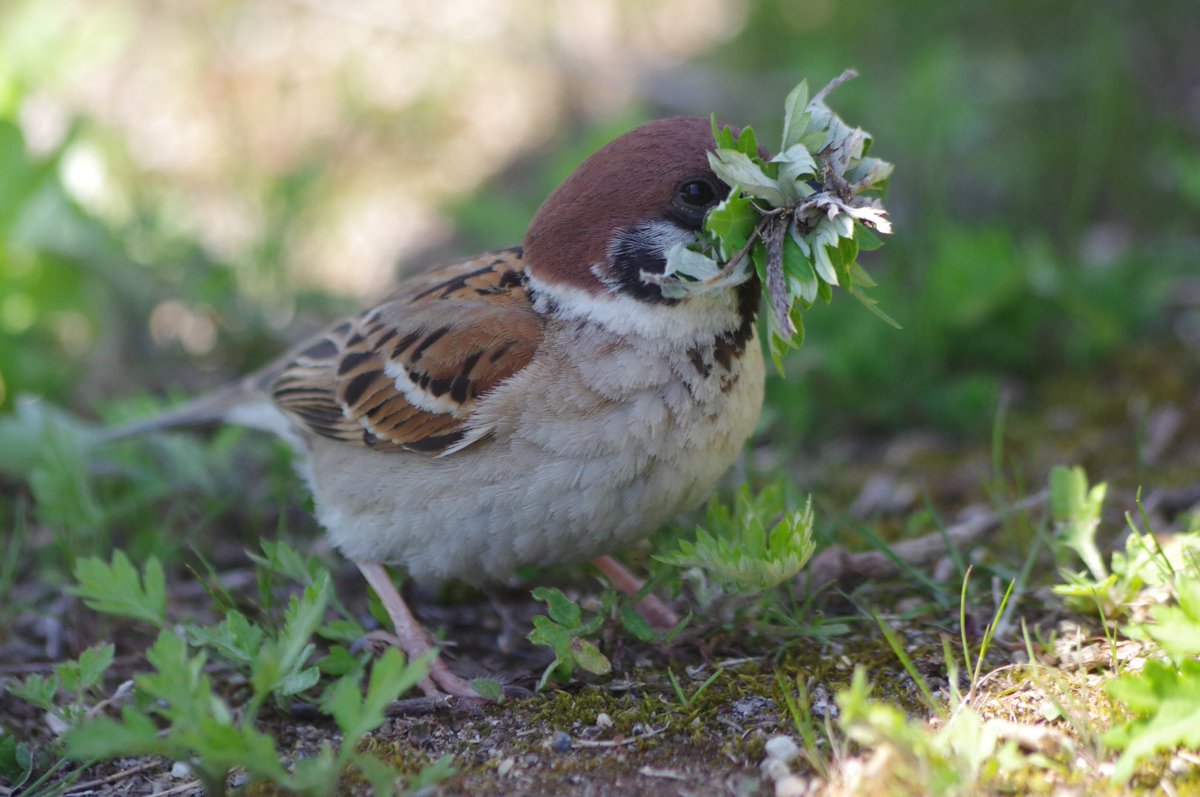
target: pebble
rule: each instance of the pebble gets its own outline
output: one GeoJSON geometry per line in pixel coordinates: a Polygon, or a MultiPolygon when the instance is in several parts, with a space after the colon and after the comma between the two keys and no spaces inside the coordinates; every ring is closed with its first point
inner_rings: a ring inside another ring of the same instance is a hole
{"type": "Polygon", "coordinates": [[[734,701],[731,707],[734,717],[740,722],[758,718],[768,712],[773,712],[776,707],[776,702],[768,698],[758,697],[751,697],[734,701]]]}
{"type": "Polygon", "coordinates": [[[794,775],[789,775],[775,782],[775,787],[774,791],[775,797],[802,797],[808,792],[808,784],[806,780],[794,775]]]}
{"type": "Polygon", "coordinates": [[[606,712],[602,712],[596,716],[595,726],[602,729],[606,729],[613,726],[613,722],[610,716],[606,712]]]}
{"type": "Polygon", "coordinates": [[[813,687],[810,697],[810,707],[813,717],[818,719],[835,718],[839,717],[839,709],[834,698],[829,689],[822,684],[817,684],[813,687]]]}
{"type": "Polygon", "coordinates": [[[773,737],[766,742],[765,747],[766,754],[769,759],[780,761],[786,764],[791,761],[799,754],[800,750],[794,741],[789,736],[783,735],[773,737]]]}
{"type": "Polygon", "coordinates": [[[191,776],[192,771],[191,766],[184,762],[180,761],[174,763],[170,773],[173,778],[180,779],[191,776]]]}
{"type": "Polygon", "coordinates": [[[549,745],[552,750],[559,753],[566,753],[571,749],[572,743],[570,735],[562,731],[557,731],[549,738],[549,745]]]}

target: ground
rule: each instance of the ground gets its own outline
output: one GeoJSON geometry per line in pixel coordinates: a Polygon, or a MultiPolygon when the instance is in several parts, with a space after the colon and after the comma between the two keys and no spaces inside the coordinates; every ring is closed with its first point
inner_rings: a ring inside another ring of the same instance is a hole
{"type": "MultiPolygon", "coordinates": [[[[973,645],[988,625],[1004,587],[998,573],[1022,564],[1020,552],[1032,543],[1030,523],[1001,524],[982,546],[943,557],[921,572],[950,583],[932,589],[904,574],[891,580],[842,585],[805,608],[794,608],[792,631],[734,601],[717,602],[668,645],[645,644],[608,623],[596,640],[614,664],[611,676],[581,676],[532,694],[551,653],[524,640],[533,615],[545,607],[529,599],[530,582],[501,585],[486,595],[465,587],[409,591],[420,616],[454,642],[447,657],[464,675],[487,675],[526,692],[493,706],[429,709],[416,700],[400,704],[363,745],[411,773],[448,754],[457,772],[432,793],[753,795],[773,793],[763,765],[767,740],[799,732],[787,702],[804,683],[817,727],[836,724],[833,695],[848,685],[855,667],[865,667],[878,695],[919,717],[928,715],[917,685],[868,613],[879,612],[898,636],[926,686],[943,698],[949,685],[942,640],[959,645],[958,587],[953,555],[975,562],[984,585],[964,612],[973,645]]],[[[1052,462],[1082,462],[1112,483],[1111,515],[1131,508],[1137,487],[1158,528],[1169,529],[1181,511],[1195,504],[1200,441],[1194,385],[1200,369],[1185,351],[1127,353],[1093,376],[1052,379],[1035,394],[1014,397],[1003,424],[1001,458],[1033,492],[1052,462]],[[1164,356],[1179,367],[1162,368],[1164,356]]],[[[1040,743],[1050,764],[993,780],[989,793],[1117,794],[1084,727],[1053,712],[1056,690],[1087,709],[1096,734],[1114,722],[1114,705],[1098,690],[1112,655],[1104,631],[1092,618],[1071,614],[1048,588],[1058,578],[1044,556],[1033,559],[1030,579],[991,649],[971,701],[982,715],[1050,729],[1040,743]],[[1038,680],[1030,672],[1016,617],[1028,627],[1054,677],[1038,680]]],[[[947,520],[991,505],[996,446],[911,431],[884,439],[853,437],[830,441],[812,458],[799,458],[765,442],[748,455],[762,467],[793,461],[796,477],[818,496],[818,514],[840,508],[838,542],[860,549],[862,528],[893,536],[930,531],[933,512],[947,520]]],[[[68,793],[173,794],[199,790],[186,772],[164,761],[122,759],[90,767],[68,793]]],[[[90,640],[90,613],[69,596],[58,594],[62,623],[48,628],[44,611],[19,615],[4,650],[50,650],[90,640]]],[[[324,741],[337,740],[337,727],[303,703],[266,712],[262,721],[292,758],[312,755],[324,741]]],[[[117,625],[118,659],[105,684],[110,689],[144,667],[145,636],[117,625]]],[[[6,694],[0,704],[9,734],[45,742],[50,735],[38,711],[6,694]]],[[[600,577],[577,569],[535,575],[558,584],[587,611],[599,606],[600,577]]],[[[199,616],[212,612],[208,595],[193,582],[175,579],[170,602],[173,614],[199,616]]],[[[1198,787],[1194,756],[1184,754],[1163,762],[1178,794],[1198,787]]],[[[219,573],[230,590],[253,601],[254,575],[244,561],[219,573]]],[[[340,567],[337,591],[362,613],[364,591],[347,566],[340,567]]],[[[0,678],[49,669],[32,655],[0,666],[0,678]]],[[[826,763],[851,758],[858,748],[821,740],[826,763]]],[[[827,785],[825,776],[800,758],[790,766],[795,775],[827,785]]],[[[212,676],[226,695],[241,688],[217,671],[212,676]]],[[[1126,659],[1145,654],[1144,646],[1128,641],[1120,654],[1126,659]]],[[[694,606],[686,589],[673,600],[683,612],[694,606]]],[[[1110,539],[1121,534],[1118,521],[1104,524],[1110,539]]],[[[237,561],[218,546],[213,560],[237,561]]],[[[272,787],[259,783],[250,793],[271,793],[272,787]]]]}

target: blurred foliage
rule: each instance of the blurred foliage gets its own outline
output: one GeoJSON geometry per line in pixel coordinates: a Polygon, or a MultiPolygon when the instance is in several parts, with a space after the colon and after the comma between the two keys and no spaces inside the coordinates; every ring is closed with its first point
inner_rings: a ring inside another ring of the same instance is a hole
{"type": "MultiPolygon", "coordinates": [[[[453,244],[431,234],[429,251],[448,257],[515,242],[540,201],[586,154],[643,118],[684,111],[757,124],[765,141],[775,139],[779,101],[800,75],[817,85],[852,65],[863,75],[839,91],[839,108],[875,133],[877,153],[897,164],[888,203],[898,230],[886,248],[863,259],[880,284],[877,297],[905,328],[896,333],[850,302],[809,314],[807,345],[768,386],[768,432],[777,442],[854,428],[882,429],[918,424],[983,434],[1003,383],[1034,380],[1045,370],[1090,367],[1134,339],[1167,333],[1163,307],[1177,277],[1188,273],[1200,248],[1194,222],[1200,207],[1200,161],[1194,148],[1200,121],[1194,86],[1200,63],[1188,37],[1200,24],[1200,7],[1188,0],[1167,0],[1150,15],[1132,3],[833,3],[828,0],[764,0],[746,5],[710,2],[697,10],[719,15],[725,30],[692,38],[686,60],[636,58],[636,77],[606,86],[604,73],[572,80],[630,98],[599,117],[568,92],[555,95],[562,109],[550,148],[488,167],[500,174],[469,199],[434,191],[457,231],[453,244]]],[[[330,201],[342,150],[332,138],[277,168],[255,202],[262,221],[252,245],[222,250],[179,222],[179,201],[142,187],[172,178],[133,168],[137,146],[81,103],[52,147],[33,154],[26,139],[46,85],[60,85],[83,51],[104,51],[106,35],[127,46],[130,20],[56,51],[50,21],[70,0],[15,4],[0,39],[0,410],[11,411],[16,395],[30,393],[89,412],[105,413],[105,400],[137,388],[192,390],[257,363],[349,303],[294,290],[295,239],[330,201]],[[93,200],[77,185],[98,158],[121,188],[120,212],[93,200]]],[[[364,99],[346,84],[345,111],[378,138],[382,128],[404,149],[421,148],[396,125],[431,112],[427,96],[389,117],[364,99]]],[[[572,31],[568,12],[548,4],[535,8],[557,20],[560,38],[534,41],[566,75],[577,55],[560,53],[564,40],[589,34],[581,17],[572,31]]],[[[211,5],[221,25],[247,24],[234,6],[211,5]]],[[[205,187],[181,179],[174,192],[203,202],[205,187]]],[[[643,13],[615,3],[626,26],[643,13]]],[[[251,173],[260,165],[243,152],[237,168],[251,173]]],[[[638,39],[639,53],[653,50],[653,34],[638,39]]]]}
{"type": "MultiPolygon", "coordinates": [[[[1193,77],[1200,62],[1190,51],[1185,31],[1200,23],[1200,6],[1177,1],[1148,16],[1131,3],[848,4],[779,1],[755,3],[740,36],[706,56],[695,68],[713,77],[712,107],[722,117],[755,123],[769,142],[775,106],[795,77],[807,74],[815,86],[852,65],[864,76],[839,90],[838,108],[876,134],[876,153],[896,163],[888,205],[896,220],[896,234],[884,249],[863,259],[881,285],[875,294],[906,329],[897,334],[855,306],[841,306],[807,315],[807,345],[789,362],[789,379],[772,379],[767,394],[773,441],[841,430],[919,424],[984,436],[1002,384],[1065,368],[1088,368],[1136,338],[1167,333],[1164,302],[1179,277],[1192,273],[1200,243],[1193,223],[1200,208],[1200,160],[1194,154],[1200,122],[1193,77]]],[[[514,233],[480,210],[495,197],[487,194],[465,206],[458,217],[476,243],[514,233]]],[[[508,202],[503,218],[526,217],[538,200],[532,196],[518,214],[508,202]]],[[[573,158],[552,170],[560,177],[577,161],[573,158]]]]}

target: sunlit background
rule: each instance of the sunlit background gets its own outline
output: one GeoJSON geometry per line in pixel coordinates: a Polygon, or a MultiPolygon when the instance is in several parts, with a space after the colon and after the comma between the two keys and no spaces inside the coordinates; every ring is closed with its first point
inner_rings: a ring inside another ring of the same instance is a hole
{"type": "Polygon", "coordinates": [[[830,430],[920,424],[972,434],[986,429],[1000,395],[1054,369],[1094,369],[1147,340],[1196,357],[1200,223],[1200,6],[1190,0],[1154,3],[836,3],[831,0],[559,0],[359,0],[191,0],[5,0],[0,7],[0,413],[24,394],[43,395],[90,415],[129,392],[197,389],[262,362],[289,341],[385,289],[398,273],[444,259],[517,242],[530,215],[554,184],[594,148],[648,117],[687,112],[754,124],[768,143],[777,135],[783,95],[801,76],[818,86],[850,66],[862,75],[832,96],[835,109],[875,134],[878,153],[897,164],[889,201],[898,225],[893,241],[865,262],[879,280],[882,305],[906,327],[897,334],[842,297],[810,314],[808,346],[789,364],[789,380],[772,384],[767,427],[798,438],[830,430]]]}

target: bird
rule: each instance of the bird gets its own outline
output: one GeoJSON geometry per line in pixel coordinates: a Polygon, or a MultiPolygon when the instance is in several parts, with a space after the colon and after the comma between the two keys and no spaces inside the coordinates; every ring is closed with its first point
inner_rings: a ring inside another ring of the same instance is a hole
{"type": "MultiPolygon", "coordinates": [[[[755,326],[762,286],[751,268],[737,285],[683,298],[667,296],[649,275],[663,275],[671,247],[696,241],[707,213],[730,193],[708,164],[715,140],[710,119],[679,116],[647,122],[598,149],[559,185],[536,211],[520,244],[435,267],[403,281],[384,299],[328,328],[243,379],[148,421],[132,424],[116,436],[223,422],[274,432],[294,447],[321,526],[377,594],[394,627],[393,641],[411,658],[433,657],[420,687],[427,695],[481,699],[469,682],[452,672],[398,591],[387,569],[395,566],[417,583],[453,578],[478,583],[506,578],[520,566],[594,562],[616,587],[634,595],[643,583],[610,556],[708,499],[756,427],[763,396],[764,366],[755,326]]],[[[670,609],[651,595],[638,608],[660,626],[675,621],[670,609]]]]}

